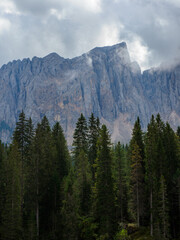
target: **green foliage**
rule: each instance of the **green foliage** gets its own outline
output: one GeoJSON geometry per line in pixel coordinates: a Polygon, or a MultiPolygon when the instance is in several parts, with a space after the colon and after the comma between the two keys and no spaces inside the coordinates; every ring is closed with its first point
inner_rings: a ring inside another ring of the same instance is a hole
{"type": "Polygon", "coordinates": [[[129,237],[126,229],[122,229],[122,230],[118,232],[115,236],[114,240],[130,240],[130,237],[129,237]]]}
{"type": "Polygon", "coordinates": [[[78,235],[79,225],[78,203],[77,205],[78,201],[76,191],[76,190],[74,187],[75,178],[75,174],[73,168],[71,168],[69,173],[67,177],[64,178],[63,185],[64,193],[61,211],[61,215],[63,220],[62,225],[62,239],[77,239],[78,235]]]}
{"type": "Polygon", "coordinates": [[[94,220],[93,217],[87,216],[89,217],[84,216],[86,217],[82,217],[81,216],[79,225],[80,233],[80,238],[85,240],[89,240],[96,239],[97,234],[95,233],[97,228],[97,224],[93,222],[95,221],[94,220]]]}
{"type": "Polygon", "coordinates": [[[2,216],[1,235],[2,239],[12,240],[17,239],[22,239],[22,222],[21,201],[22,203],[21,196],[22,198],[21,191],[21,160],[20,155],[18,151],[18,147],[16,142],[14,142],[12,146],[8,157],[6,161],[3,162],[4,186],[4,206],[2,210],[2,216]]]}
{"type": "Polygon", "coordinates": [[[116,223],[114,222],[115,212],[115,202],[114,185],[112,175],[112,160],[110,148],[110,139],[108,131],[106,126],[102,124],[102,127],[100,131],[100,136],[98,140],[98,150],[96,162],[97,162],[95,184],[95,188],[96,188],[95,192],[96,196],[95,205],[95,217],[98,224],[99,235],[103,235],[107,233],[111,237],[113,234],[116,227],[116,223]]]}
{"type": "Polygon", "coordinates": [[[149,228],[147,227],[140,227],[136,232],[130,235],[131,239],[134,240],[154,240],[154,238],[150,236],[149,232],[149,228]]]}
{"type": "Polygon", "coordinates": [[[168,205],[167,193],[167,189],[165,179],[163,175],[162,175],[160,179],[159,199],[159,204],[158,209],[159,207],[160,226],[160,231],[161,239],[165,240],[168,239],[169,239],[169,218],[168,214],[169,210],[168,205]]]}
{"type": "Polygon", "coordinates": [[[83,150],[86,154],[88,151],[88,131],[87,122],[83,114],[81,112],[81,115],[78,120],[76,124],[76,126],[73,137],[73,154],[75,158],[79,155],[80,151],[83,150]]]}
{"type": "Polygon", "coordinates": [[[141,203],[143,198],[142,189],[142,185],[144,178],[143,171],[141,163],[142,161],[140,148],[137,144],[136,142],[130,147],[132,147],[131,164],[131,190],[130,188],[131,198],[130,204],[131,210],[131,214],[133,218],[133,220],[137,222],[138,228],[140,225],[140,215],[142,214],[141,203]]]}
{"type": "Polygon", "coordinates": [[[94,117],[93,113],[92,112],[90,119],[89,117],[88,130],[88,158],[91,166],[92,176],[93,182],[95,179],[95,169],[94,167],[95,161],[97,157],[97,141],[99,136],[100,126],[99,119],[94,117]]]}
{"type": "Polygon", "coordinates": [[[155,119],[153,115],[147,128],[147,132],[143,135],[139,119],[135,122],[130,145],[123,146],[119,142],[112,147],[108,130],[104,124],[100,129],[99,119],[92,114],[87,123],[82,113],[76,125],[74,136],[72,157],[69,153],[63,130],[59,123],[55,123],[52,130],[45,115],[34,131],[32,120],[26,118],[22,110],[13,135],[13,143],[9,146],[4,146],[0,141],[0,239],[12,240],[16,239],[39,240],[66,240],[107,240],[114,239],[157,240],[161,239],[165,240],[178,238],[180,234],[180,154],[179,128],[176,134],[168,123],[164,124],[159,114],[155,119]],[[118,224],[121,228],[117,231],[118,224]]]}
{"type": "Polygon", "coordinates": [[[144,147],[143,134],[141,128],[140,121],[139,117],[138,117],[134,125],[132,136],[132,138],[130,142],[129,155],[129,159],[130,165],[129,163],[130,172],[129,177],[130,181],[129,192],[129,211],[131,219],[131,220],[136,221],[138,226],[144,222],[145,214],[146,216],[145,209],[147,198],[145,190],[145,181],[144,177],[145,173],[145,165],[144,156],[145,158],[144,147]]]}
{"type": "Polygon", "coordinates": [[[128,213],[127,194],[127,183],[126,179],[127,177],[127,173],[126,154],[125,156],[126,151],[123,146],[122,147],[119,141],[112,150],[113,156],[112,172],[114,181],[115,198],[116,212],[116,221],[119,222],[123,223],[123,222],[127,221],[128,217],[128,213]]]}

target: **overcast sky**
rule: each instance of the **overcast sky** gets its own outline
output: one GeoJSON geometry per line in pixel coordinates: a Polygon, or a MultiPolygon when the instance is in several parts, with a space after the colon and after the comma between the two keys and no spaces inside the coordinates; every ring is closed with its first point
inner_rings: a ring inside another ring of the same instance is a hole
{"type": "Polygon", "coordinates": [[[35,56],[42,57],[52,52],[57,52],[60,56],[71,58],[82,54],[97,46],[103,46],[116,44],[123,41],[127,43],[130,54],[132,60],[136,60],[143,69],[158,65],[165,60],[174,61],[180,58],[180,0],[0,0],[0,65],[16,59],[21,59],[35,56]]]}

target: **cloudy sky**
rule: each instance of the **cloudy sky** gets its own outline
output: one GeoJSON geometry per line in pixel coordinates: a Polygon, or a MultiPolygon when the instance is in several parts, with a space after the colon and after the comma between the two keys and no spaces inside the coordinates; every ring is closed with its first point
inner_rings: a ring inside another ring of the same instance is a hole
{"type": "Polygon", "coordinates": [[[16,59],[21,59],[35,56],[42,57],[52,52],[57,52],[60,56],[71,58],[82,54],[97,46],[113,45],[126,40],[130,54],[132,60],[136,60],[143,69],[158,65],[162,62],[167,61],[177,61],[180,57],[180,0],[0,0],[0,65],[16,59]]]}

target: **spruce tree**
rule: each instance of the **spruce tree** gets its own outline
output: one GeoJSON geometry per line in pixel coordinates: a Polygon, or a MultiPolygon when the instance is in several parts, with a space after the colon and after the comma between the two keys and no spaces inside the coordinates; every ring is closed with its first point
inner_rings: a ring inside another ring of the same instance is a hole
{"type": "Polygon", "coordinates": [[[82,149],[86,154],[88,151],[88,131],[87,122],[82,112],[76,124],[76,126],[73,137],[73,154],[76,159],[80,153],[82,149]]]}
{"type": "Polygon", "coordinates": [[[63,218],[62,225],[62,229],[61,233],[62,237],[63,240],[70,239],[78,239],[79,231],[80,218],[79,217],[79,211],[78,206],[79,206],[78,202],[78,198],[75,186],[76,176],[75,178],[75,173],[73,167],[72,167],[69,172],[68,176],[64,178],[63,183],[63,202],[61,210],[62,220],[63,218]]]}
{"type": "Polygon", "coordinates": [[[180,144],[179,140],[175,134],[173,130],[168,123],[167,123],[164,130],[164,144],[165,154],[164,165],[163,174],[166,181],[167,190],[167,194],[169,206],[169,215],[171,235],[175,238],[179,236],[180,234],[180,181],[180,144]]]}
{"type": "Polygon", "coordinates": [[[167,189],[165,179],[163,175],[161,175],[160,181],[159,198],[159,205],[158,207],[160,219],[160,229],[161,239],[165,240],[169,239],[169,211],[168,204],[167,193],[167,189]]]}
{"type": "Polygon", "coordinates": [[[129,155],[130,159],[130,179],[131,189],[130,193],[131,205],[131,211],[130,211],[132,215],[136,216],[137,223],[138,227],[141,223],[142,226],[146,213],[146,208],[145,210],[146,202],[145,179],[144,180],[145,173],[145,163],[144,158],[145,156],[144,151],[144,147],[143,134],[141,128],[140,121],[139,117],[138,117],[134,125],[134,126],[132,134],[132,138],[130,142],[130,146],[129,151],[130,151],[129,155]],[[135,161],[139,161],[137,166],[135,162],[135,161]],[[138,194],[137,191],[135,194],[135,190],[136,188],[136,191],[138,187],[138,194]],[[139,199],[138,200],[138,205],[137,202],[137,196],[138,195],[139,199]],[[136,201],[132,201],[132,199],[136,199],[136,201]],[[138,172],[139,176],[136,176],[138,172]],[[134,181],[135,179],[136,177],[136,181],[134,181]]]}
{"type": "MultiPolygon", "coordinates": [[[[143,137],[143,133],[141,129],[141,126],[139,117],[137,117],[137,119],[134,125],[132,134],[132,138],[130,142],[130,145],[136,143],[139,147],[141,158],[143,162],[144,156],[144,146],[143,137]]],[[[144,164],[142,161],[141,163],[144,168],[144,164]]]]}
{"type": "Polygon", "coordinates": [[[19,120],[16,124],[16,126],[15,130],[13,134],[13,141],[17,143],[19,154],[20,152],[21,158],[21,202],[21,209],[23,215],[24,209],[24,197],[25,181],[26,173],[25,169],[26,163],[26,153],[27,135],[26,136],[27,130],[27,121],[25,115],[26,114],[22,111],[19,116],[19,120]]]}
{"type": "MultiPolygon", "coordinates": [[[[3,178],[5,177],[4,172],[3,166],[3,162],[6,161],[6,151],[5,147],[2,143],[0,139],[0,224],[1,226],[2,212],[2,211],[4,207],[4,186],[3,182],[4,184],[4,180],[3,178]]],[[[0,238],[1,240],[1,236],[0,238]]]]}
{"type": "Polygon", "coordinates": [[[97,156],[97,142],[99,135],[100,126],[99,119],[94,117],[93,113],[92,112],[90,119],[89,117],[88,130],[88,146],[89,144],[88,155],[89,161],[91,166],[92,176],[93,182],[95,179],[95,170],[94,168],[95,160],[97,156]]]}
{"type": "Polygon", "coordinates": [[[53,231],[55,236],[63,237],[62,236],[61,232],[62,230],[62,221],[63,221],[62,217],[60,213],[60,208],[62,207],[63,195],[63,179],[68,175],[70,168],[70,158],[66,140],[63,133],[63,129],[58,122],[53,126],[52,135],[53,139],[53,143],[55,147],[55,157],[53,169],[53,181],[52,188],[54,188],[54,192],[53,196],[54,198],[53,203],[54,201],[53,208],[53,231]]]}
{"type": "Polygon", "coordinates": [[[95,216],[96,222],[98,225],[98,232],[99,236],[103,236],[108,235],[111,239],[113,235],[116,227],[115,221],[114,223],[115,217],[115,202],[114,185],[112,175],[112,161],[111,150],[110,145],[111,145],[110,141],[110,137],[106,126],[102,124],[102,127],[100,131],[100,136],[98,140],[98,150],[96,164],[96,169],[95,188],[94,192],[96,196],[95,199],[95,216]]]}
{"type": "Polygon", "coordinates": [[[55,152],[55,148],[53,143],[51,130],[49,124],[48,119],[44,116],[40,124],[37,125],[36,132],[33,142],[32,162],[30,171],[32,175],[31,176],[32,192],[31,192],[33,199],[33,205],[32,203],[33,209],[36,229],[35,233],[37,239],[48,239],[53,233],[53,221],[54,187],[54,170],[55,152]]]}
{"type": "Polygon", "coordinates": [[[148,125],[145,142],[146,144],[145,153],[146,151],[146,181],[148,188],[149,199],[150,215],[150,233],[152,237],[154,235],[154,231],[155,219],[158,214],[156,213],[157,205],[155,202],[158,197],[157,196],[157,184],[158,180],[156,174],[156,169],[157,153],[156,134],[156,123],[153,115],[152,115],[150,123],[148,125]]]}
{"type": "Polygon", "coordinates": [[[91,198],[92,182],[92,178],[90,165],[87,156],[84,152],[83,150],[79,153],[76,170],[76,178],[74,184],[74,189],[77,201],[76,204],[76,208],[78,209],[79,221],[78,235],[78,239],[85,239],[85,240],[90,238],[89,233],[88,234],[89,228],[88,230],[86,224],[91,224],[91,208],[92,202],[91,204],[92,199],[91,198]]]}
{"type": "Polygon", "coordinates": [[[142,214],[142,205],[141,207],[143,195],[142,194],[142,186],[144,178],[142,166],[141,164],[142,160],[141,155],[141,151],[139,145],[136,143],[135,142],[132,146],[131,166],[131,206],[133,218],[135,219],[138,227],[140,226],[140,217],[142,214]]]}
{"type": "Polygon", "coordinates": [[[4,177],[3,179],[5,188],[4,189],[4,206],[2,210],[2,215],[1,238],[4,239],[11,240],[18,239],[22,239],[22,217],[21,204],[22,202],[21,197],[22,199],[21,190],[21,156],[18,150],[18,146],[16,142],[14,142],[12,146],[8,157],[7,160],[3,162],[3,169],[4,177]]]}
{"type": "Polygon", "coordinates": [[[124,154],[124,150],[123,146],[121,146],[120,142],[118,142],[113,149],[114,156],[113,157],[113,176],[115,184],[115,190],[116,202],[115,200],[116,208],[116,221],[121,224],[123,224],[128,219],[127,206],[128,208],[127,201],[127,193],[126,174],[126,163],[124,154]]]}
{"type": "Polygon", "coordinates": [[[177,131],[176,133],[179,138],[180,136],[180,126],[178,126],[177,131]]]}
{"type": "Polygon", "coordinates": [[[68,149],[66,140],[64,135],[63,130],[59,123],[57,122],[54,126],[52,130],[52,134],[54,142],[56,149],[56,168],[58,173],[58,177],[62,182],[63,177],[69,174],[68,173],[70,165],[69,158],[70,158],[68,149]]]}

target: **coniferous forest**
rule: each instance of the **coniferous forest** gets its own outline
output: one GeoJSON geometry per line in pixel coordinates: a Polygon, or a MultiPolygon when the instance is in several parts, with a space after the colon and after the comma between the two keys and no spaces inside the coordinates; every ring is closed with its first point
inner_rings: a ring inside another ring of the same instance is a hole
{"type": "Polygon", "coordinates": [[[175,133],[170,125],[162,121],[159,114],[151,117],[146,133],[142,132],[139,117],[135,123],[129,145],[123,145],[119,142],[115,144],[111,143],[108,129],[92,113],[88,120],[81,114],[77,122],[73,137],[72,151],[69,150],[61,127],[58,121],[51,129],[46,115],[35,129],[31,119],[27,119],[23,111],[22,111],[13,134],[11,145],[0,144],[0,240],[108,240],[147,239],[164,240],[180,238],[180,126],[175,133]]]}

